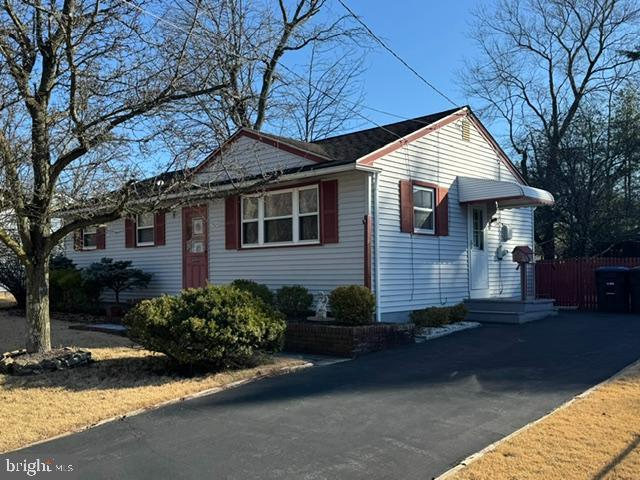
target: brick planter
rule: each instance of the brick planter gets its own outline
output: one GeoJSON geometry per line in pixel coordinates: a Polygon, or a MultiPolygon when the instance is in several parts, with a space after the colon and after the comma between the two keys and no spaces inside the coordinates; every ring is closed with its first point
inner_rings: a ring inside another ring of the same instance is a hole
{"type": "Polygon", "coordinates": [[[288,324],[285,336],[285,351],[309,353],[349,357],[353,357],[366,353],[381,350],[395,346],[413,343],[414,324],[378,324],[363,326],[349,326],[327,325],[308,322],[294,322],[288,324]]]}

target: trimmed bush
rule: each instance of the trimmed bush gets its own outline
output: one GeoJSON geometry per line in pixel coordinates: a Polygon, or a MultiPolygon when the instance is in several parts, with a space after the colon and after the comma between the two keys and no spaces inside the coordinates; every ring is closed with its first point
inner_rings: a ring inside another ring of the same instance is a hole
{"type": "Polygon", "coordinates": [[[373,316],[375,309],[375,297],[369,289],[363,286],[355,285],[337,287],[331,293],[329,300],[330,308],[333,316],[337,322],[346,325],[364,325],[373,323],[373,316]]]}
{"type": "Polygon", "coordinates": [[[436,327],[444,325],[448,323],[450,318],[449,313],[449,309],[445,307],[431,307],[423,309],[412,311],[410,315],[410,320],[418,327],[436,327]]]}
{"type": "Polygon", "coordinates": [[[410,315],[410,320],[418,327],[437,327],[452,323],[463,321],[467,314],[467,309],[465,305],[461,303],[450,307],[429,307],[424,309],[412,311],[410,315]]]}
{"type": "Polygon", "coordinates": [[[129,336],[149,350],[162,352],[182,367],[214,369],[235,368],[253,365],[257,353],[281,350],[286,324],[281,314],[250,293],[231,286],[209,286],[204,288],[186,290],[177,296],[165,296],[140,302],[127,313],[123,320],[124,325],[129,326],[129,336]]]}
{"type": "Polygon", "coordinates": [[[288,317],[298,318],[308,313],[313,302],[313,296],[305,287],[298,285],[293,286],[284,286],[276,292],[276,305],[278,309],[288,317]]]}
{"type": "Polygon", "coordinates": [[[256,297],[261,299],[265,304],[269,305],[273,305],[274,301],[273,293],[266,285],[258,283],[254,281],[245,279],[236,279],[230,285],[242,290],[250,293],[256,297]]]}
{"type": "Polygon", "coordinates": [[[464,321],[468,313],[468,309],[463,302],[451,307],[450,314],[450,319],[451,323],[459,322],[464,321]]]}

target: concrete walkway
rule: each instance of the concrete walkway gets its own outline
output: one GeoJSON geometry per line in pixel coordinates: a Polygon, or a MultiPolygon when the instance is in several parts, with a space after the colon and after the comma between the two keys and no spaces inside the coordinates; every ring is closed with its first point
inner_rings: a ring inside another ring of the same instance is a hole
{"type": "Polygon", "coordinates": [[[191,479],[427,479],[438,475],[469,455],[539,417],[575,395],[600,382],[640,357],[640,317],[566,313],[551,319],[523,325],[484,326],[425,343],[362,357],[354,361],[309,369],[295,374],[264,380],[209,397],[190,401],[110,424],[22,451],[26,452],[70,455],[77,467],[94,479],[122,478],[191,479]]]}

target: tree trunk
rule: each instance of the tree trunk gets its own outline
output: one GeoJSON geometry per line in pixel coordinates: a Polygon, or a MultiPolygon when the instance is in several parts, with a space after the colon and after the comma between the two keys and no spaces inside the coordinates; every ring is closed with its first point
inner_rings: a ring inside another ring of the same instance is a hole
{"type": "Polygon", "coordinates": [[[49,298],[49,263],[47,259],[37,259],[34,263],[26,268],[27,282],[27,302],[26,306],[27,324],[27,329],[26,348],[29,353],[44,352],[51,349],[50,321],[49,298]]]}

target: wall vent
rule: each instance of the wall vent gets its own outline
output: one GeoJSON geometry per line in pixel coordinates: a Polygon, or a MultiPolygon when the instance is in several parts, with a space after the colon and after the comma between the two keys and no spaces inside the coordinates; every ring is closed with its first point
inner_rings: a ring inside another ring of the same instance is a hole
{"type": "Polygon", "coordinates": [[[470,123],[468,119],[464,118],[462,121],[462,139],[467,142],[470,141],[471,133],[470,123]]]}

